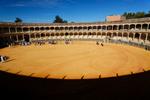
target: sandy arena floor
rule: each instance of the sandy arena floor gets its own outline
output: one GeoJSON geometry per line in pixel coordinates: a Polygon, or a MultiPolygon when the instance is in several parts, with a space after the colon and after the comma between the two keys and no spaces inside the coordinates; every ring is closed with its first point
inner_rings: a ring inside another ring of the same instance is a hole
{"type": "Polygon", "coordinates": [[[108,44],[104,44],[103,48],[100,44],[99,46],[93,41],[74,41],[69,45],[65,45],[64,42],[59,42],[59,44],[55,45],[50,45],[48,44],[40,46],[30,45],[32,46],[19,46],[1,49],[0,50],[0,55],[5,55],[11,57],[8,61],[4,63],[0,63],[0,70],[5,71],[12,73],[16,73],[20,75],[24,75],[36,77],[58,78],[62,78],[64,77],[67,79],[80,79],[83,75],[85,79],[86,78],[98,78],[100,74],[102,78],[103,77],[110,77],[115,76],[117,72],[119,76],[120,75],[124,75],[132,73],[130,72],[136,73],[141,72],[144,70],[142,69],[149,70],[150,68],[150,52],[140,48],[124,45],[108,44]]]}

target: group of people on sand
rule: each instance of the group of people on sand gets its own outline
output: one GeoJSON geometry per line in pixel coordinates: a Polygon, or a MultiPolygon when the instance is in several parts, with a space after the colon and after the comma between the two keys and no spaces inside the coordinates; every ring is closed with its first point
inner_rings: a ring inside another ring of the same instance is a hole
{"type": "Polygon", "coordinates": [[[99,41],[96,41],[96,45],[99,45],[104,46],[103,42],[99,43],[99,41]]]}
{"type": "Polygon", "coordinates": [[[57,44],[57,41],[55,40],[50,40],[49,39],[48,44],[57,44]]]}
{"type": "Polygon", "coordinates": [[[5,62],[8,58],[8,57],[0,55],[0,61],[1,63],[5,62]]]}
{"type": "Polygon", "coordinates": [[[65,44],[71,44],[71,40],[70,39],[66,39],[68,40],[65,40],[65,44]]]}

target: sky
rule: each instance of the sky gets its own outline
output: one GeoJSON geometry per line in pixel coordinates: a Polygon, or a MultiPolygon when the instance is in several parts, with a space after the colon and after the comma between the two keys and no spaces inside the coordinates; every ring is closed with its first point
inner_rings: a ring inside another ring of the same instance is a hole
{"type": "Polygon", "coordinates": [[[96,22],[105,21],[105,17],[109,15],[120,15],[124,13],[125,12],[135,12],[142,11],[146,12],[150,11],[150,0],[0,0],[0,22],[14,22],[15,18],[18,17],[22,19],[24,21],[22,22],[41,23],[52,23],[54,20],[56,15],[58,15],[69,22],[96,22]]]}

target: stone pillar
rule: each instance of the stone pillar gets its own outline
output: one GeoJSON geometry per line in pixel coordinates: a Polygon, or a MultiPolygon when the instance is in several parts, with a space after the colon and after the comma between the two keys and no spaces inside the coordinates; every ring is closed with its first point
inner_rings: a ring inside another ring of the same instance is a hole
{"type": "Polygon", "coordinates": [[[141,33],[138,34],[140,34],[139,37],[139,42],[141,39],[141,33]]]}
{"type": "Polygon", "coordinates": [[[128,34],[127,39],[129,39],[129,33],[126,34],[128,34]]]}
{"type": "Polygon", "coordinates": [[[8,30],[9,28],[9,33],[11,33],[10,28],[9,26],[8,30]]]}
{"type": "Polygon", "coordinates": [[[36,33],[34,33],[34,37],[36,40],[36,33]]]}
{"type": "Polygon", "coordinates": [[[148,33],[146,33],[146,36],[145,41],[147,41],[148,37],[148,33]]]}
{"type": "Polygon", "coordinates": [[[17,34],[17,28],[16,26],[15,31],[17,34]]]}
{"type": "Polygon", "coordinates": [[[136,39],[135,38],[135,33],[133,33],[133,39],[132,40],[136,39]]]}
{"type": "Polygon", "coordinates": [[[147,30],[149,30],[149,23],[147,26],[147,30]]]}
{"type": "Polygon", "coordinates": [[[127,26],[129,26],[128,29],[129,31],[130,29],[130,25],[127,26]]]}
{"type": "Polygon", "coordinates": [[[10,34],[10,36],[10,41],[12,38],[10,34]]]}
{"type": "Polygon", "coordinates": [[[29,32],[29,42],[31,42],[31,34],[29,32]]]}
{"type": "Polygon", "coordinates": [[[25,41],[24,34],[22,34],[23,41],[25,41]]]}
{"type": "Polygon", "coordinates": [[[16,35],[17,43],[18,41],[18,35],[16,35]]]}

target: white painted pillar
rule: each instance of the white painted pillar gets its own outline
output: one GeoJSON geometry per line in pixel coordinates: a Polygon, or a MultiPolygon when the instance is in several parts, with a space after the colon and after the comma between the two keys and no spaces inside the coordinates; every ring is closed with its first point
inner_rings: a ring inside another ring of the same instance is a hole
{"type": "Polygon", "coordinates": [[[17,43],[18,41],[18,35],[16,35],[17,43]]]}
{"type": "Polygon", "coordinates": [[[140,34],[139,37],[139,42],[141,39],[141,33],[138,34],[140,34]]]}
{"type": "Polygon", "coordinates": [[[24,34],[22,34],[23,41],[25,41],[24,34]]]}
{"type": "Polygon", "coordinates": [[[9,28],[9,33],[11,33],[10,28],[9,26],[8,30],[9,28]]]}

